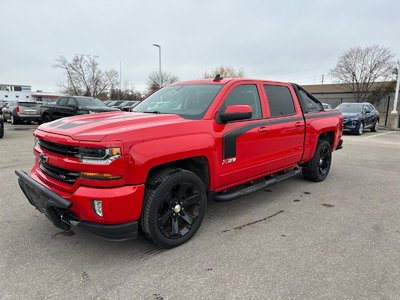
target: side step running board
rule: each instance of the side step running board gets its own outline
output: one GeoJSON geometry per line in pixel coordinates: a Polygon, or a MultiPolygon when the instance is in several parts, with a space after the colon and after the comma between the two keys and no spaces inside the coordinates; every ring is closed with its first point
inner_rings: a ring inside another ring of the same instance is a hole
{"type": "Polygon", "coordinates": [[[262,181],[249,186],[247,186],[239,190],[234,190],[232,191],[228,190],[218,193],[214,195],[214,201],[219,202],[225,202],[233,200],[237,198],[254,192],[269,186],[280,182],[297,175],[300,173],[300,168],[296,167],[296,168],[283,172],[285,173],[280,173],[266,177],[262,181]]]}

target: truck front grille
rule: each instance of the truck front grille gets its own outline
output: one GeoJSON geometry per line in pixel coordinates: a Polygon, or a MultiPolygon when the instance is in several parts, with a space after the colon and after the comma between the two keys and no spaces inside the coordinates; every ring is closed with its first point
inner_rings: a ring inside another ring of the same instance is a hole
{"type": "Polygon", "coordinates": [[[40,163],[40,169],[46,174],[55,179],[71,185],[73,185],[79,177],[79,173],[68,170],[63,169],[50,165],[46,163],[40,163]]]}
{"type": "Polygon", "coordinates": [[[39,139],[39,146],[43,149],[47,150],[47,151],[62,155],[72,157],[79,157],[79,147],[75,146],[71,146],[59,144],[39,139]]]}

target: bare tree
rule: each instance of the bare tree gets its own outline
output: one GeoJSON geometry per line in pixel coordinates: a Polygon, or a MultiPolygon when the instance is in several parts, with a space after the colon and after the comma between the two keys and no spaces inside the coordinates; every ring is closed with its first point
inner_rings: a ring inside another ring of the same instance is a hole
{"type": "Polygon", "coordinates": [[[215,78],[216,75],[220,74],[221,77],[226,78],[241,78],[245,77],[245,75],[243,69],[240,69],[236,70],[232,67],[226,66],[221,65],[210,72],[205,72],[203,76],[203,78],[215,78]]]}
{"type": "Polygon", "coordinates": [[[122,88],[113,88],[110,90],[109,97],[112,100],[135,100],[139,101],[142,100],[142,96],[140,92],[136,90],[130,85],[128,81],[125,81],[122,88]]]}
{"type": "Polygon", "coordinates": [[[160,79],[160,73],[157,71],[153,71],[153,72],[149,74],[146,84],[147,86],[147,92],[150,93],[162,87],[167,85],[178,81],[179,79],[176,75],[162,71],[161,74],[161,80],[160,79]],[[161,82],[161,86],[160,87],[160,82],[161,82]]]}
{"type": "Polygon", "coordinates": [[[70,62],[63,56],[61,56],[56,59],[56,64],[52,67],[64,70],[66,77],[66,82],[60,85],[63,89],[63,92],[69,95],[91,96],[96,97],[107,92],[118,85],[119,81],[119,76],[118,72],[112,69],[110,70],[101,70],[96,56],[85,54],[76,54],[70,62]]]}
{"type": "Polygon", "coordinates": [[[330,75],[340,82],[345,84],[351,88],[356,102],[362,102],[366,100],[374,82],[379,81],[385,81],[389,76],[393,74],[394,62],[395,55],[391,50],[379,45],[372,46],[363,48],[359,46],[351,48],[339,56],[336,66],[330,71],[330,75]]]}

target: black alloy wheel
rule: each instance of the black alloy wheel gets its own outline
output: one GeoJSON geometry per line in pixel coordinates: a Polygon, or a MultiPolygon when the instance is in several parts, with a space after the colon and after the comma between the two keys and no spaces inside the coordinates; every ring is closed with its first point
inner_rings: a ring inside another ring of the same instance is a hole
{"type": "Polygon", "coordinates": [[[329,142],[325,140],[319,140],[313,157],[311,160],[302,166],[302,171],[303,177],[307,179],[312,181],[319,182],[325,180],[329,173],[332,160],[332,152],[331,147],[329,142]]]}
{"type": "Polygon", "coordinates": [[[206,209],[207,199],[205,188],[201,179],[195,173],[182,169],[166,169],[154,175],[146,185],[146,190],[141,223],[143,232],[155,243],[159,246],[165,248],[171,248],[182,244],[189,240],[196,232],[200,226],[206,209]]]}
{"type": "Polygon", "coordinates": [[[320,157],[320,158],[318,162],[318,169],[321,176],[325,176],[329,171],[329,170],[331,163],[331,157],[330,148],[326,147],[325,147],[321,150],[320,157]]]}
{"type": "Polygon", "coordinates": [[[181,237],[188,233],[194,223],[195,219],[199,216],[201,197],[197,188],[195,185],[189,182],[181,182],[172,187],[170,191],[165,196],[159,206],[157,218],[160,232],[167,238],[176,239],[181,237]]]}

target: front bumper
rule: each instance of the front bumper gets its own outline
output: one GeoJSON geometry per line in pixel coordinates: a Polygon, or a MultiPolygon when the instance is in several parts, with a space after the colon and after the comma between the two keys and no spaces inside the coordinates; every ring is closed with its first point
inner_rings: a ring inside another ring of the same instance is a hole
{"type": "MultiPolygon", "coordinates": [[[[96,235],[106,239],[119,241],[137,238],[138,226],[138,221],[132,217],[131,221],[121,223],[105,224],[82,219],[78,216],[88,214],[87,211],[82,212],[78,210],[85,208],[80,202],[88,202],[81,199],[79,202],[74,203],[74,197],[67,199],[54,192],[47,187],[20,170],[14,171],[18,177],[18,182],[22,191],[30,203],[46,216],[55,226],[64,230],[68,230],[72,226],[77,226],[85,229],[96,235]]],[[[124,210],[124,207],[119,207],[119,210],[124,210]]],[[[116,202],[118,206],[118,199],[116,202]]]]}
{"type": "Polygon", "coordinates": [[[357,131],[359,127],[360,122],[358,120],[346,119],[348,120],[344,120],[343,125],[343,131],[357,131]]]}

